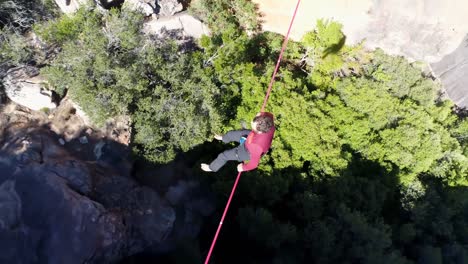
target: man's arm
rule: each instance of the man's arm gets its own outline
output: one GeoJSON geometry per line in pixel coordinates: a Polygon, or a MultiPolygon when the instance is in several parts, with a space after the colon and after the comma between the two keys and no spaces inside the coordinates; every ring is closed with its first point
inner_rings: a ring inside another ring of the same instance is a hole
{"type": "Polygon", "coordinates": [[[242,171],[249,171],[254,169],[258,167],[260,159],[262,154],[262,150],[259,146],[253,145],[252,145],[249,150],[250,154],[250,160],[248,164],[246,164],[244,163],[242,167],[242,171]]]}
{"type": "Polygon", "coordinates": [[[252,131],[250,130],[235,130],[227,132],[224,136],[223,134],[222,140],[224,143],[235,142],[239,142],[239,141],[242,136],[246,136],[252,131]]]}

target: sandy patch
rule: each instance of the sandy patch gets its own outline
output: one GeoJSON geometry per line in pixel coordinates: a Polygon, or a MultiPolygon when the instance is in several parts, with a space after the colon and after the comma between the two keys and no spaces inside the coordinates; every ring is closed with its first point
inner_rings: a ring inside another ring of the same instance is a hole
{"type": "MultiPolygon", "coordinates": [[[[350,35],[350,33],[359,31],[363,25],[367,24],[370,20],[368,13],[372,6],[372,0],[330,0],[326,1],[318,0],[302,0],[291,32],[291,38],[295,40],[300,40],[303,35],[307,32],[313,30],[318,19],[330,19],[341,22],[344,26],[344,31],[350,35]]],[[[286,33],[297,2],[296,0],[253,0],[253,2],[258,4],[259,9],[262,16],[264,30],[275,32],[282,34],[286,33]]]]}

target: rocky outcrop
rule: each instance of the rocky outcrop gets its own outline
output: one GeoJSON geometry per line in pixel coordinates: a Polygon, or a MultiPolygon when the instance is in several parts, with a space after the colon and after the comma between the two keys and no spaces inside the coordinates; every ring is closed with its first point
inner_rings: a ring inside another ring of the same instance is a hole
{"type": "Polygon", "coordinates": [[[177,0],[157,0],[157,5],[159,6],[159,10],[158,14],[161,16],[171,16],[183,10],[183,5],[177,0]]]}
{"type": "MultiPolygon", "coordinates": [[[[466,94],[468,94],[468,80],[465,76],[466,68],[463,63],[468,57],[468,53],[463,48],[463,41],[468,31],[468,25],[465,20],[468,2],[464,0],[443,1],[433,0],[332,0],[328,1],[302,1],[292,30],[292,38],[299,41],[305,33],[315,28],[315,24],[318,19],[331,19],[342,23],[347,43],[352,44],[364,41],[364,45],[369,49],[382,48],[386,53],[405,56],[410,61],[423,61],[431,64],[434,69],[434,74],[439,77],[449,97],[460,107],[466,107],[466,94]]],[[[296,1],[268,0],[252,0],[259,6],[259,11],[263,16],[263,29],[284,34],[287,30],[296,1]]]]}
{"type": "Polygon", "coordinates": [[[150,16],[157,13],[156,8],[156,1],[154,0],[126,0],[124,4],[125,5],[131,9],[136,10],[141,12],[146,16],[150,16]]]}
{"type": "Polygon", "coordinates": [[[53,109],[57,106],[52,101],[52,93],[44,88],[45,79],[40,76],[38,68],[31,66],[23,66],[14,68],[8,70],[6,76],[3,80],[3,84],[5,88],[6,95],[13,101],[34,110],[39,110],[45,108],[53,109]]]}
{"type": "Polygon", "coordinates": [[[82,5],[87,3],[87,0],[54,0],[55,2],[62,12],[69,14],[73,13],[82,5]]]}
{"type": "Polygon", "coordinates": [[[461,108],[468,109],[468,34],[467,34],[465,38],[454,52],[444,57],[438,62],[430,64],[434,73],[441,81],[448,96],[455,104],[461,108]]]}
{"type": "Polygon", "coordinates": [[[164,32],[169,31],[174,31],[180,33],[180,35],[187,37],[199,38],[203,35],[209,35],[210,31],[207,26],[197,19],[185,12],[170,17],[152,20],[144,24],[143,31],[147,34],[164,35],[164,32]]]}
{"type": "Polygon", "coordinates": [[[135,9],[140,11],[146,16],[156,15],[160,17],[171,16],[183,10],[183,4],[176,0],[125,0],[125,4],[131,8],[135,9]]]}
{"type": "MultiPolygon", "coordinates": [[[[156,15],[163,17],[167,16],[171,16],[183,10],[183,6],[181,2],[177,0],[89,0],[94,4],[102,8],[107,9],[120,6],[124,4],[131,8],[142,12],[146,16],[156,15]]],[[[55,0],[56,3],[63,12],[69,14],[75,12],[80,6],[88,3],[88,0],[55,0]]]]}
{"type": "MultiPolygon", "coordinates": [[[[436,62],[456,48],[468,31],[468,25],[465,20],[468,3],[463,0],[456,0],[449,2],[434,0],[416,0],[412,1],[400,0],[332,0],[327,2],[315,1],[302,1],[293,28],[292,37],[298,41],[306,32],[315,28],[315,24],[318,19],[330,19],[341,22],[344,26],[343,30],[347,37],[347,43],[355,43],[365,40],[365,45],[370,48],[380,47],[390,54],[402,55],[413,60],[420,60],[428,62],[436,62]]],[[[285,34],[297,1],[265,0],[253,0],[259,6],[259,12],[263,14],[263,28],[266,30],[285,34]]]]}
{"type": "Polygon", "coordinates": [[[150,248],[161,251],[171,249],[181,237],[193,237],[197,234],[201,224],[201,217],[206,214],[210,203],[197,192],[198,183],[181,183],[181,179],[165,181],[165,188],[157,190],[140,185],[132,178],[133,164],[129,159],[130,153],[128,147],[105,137],[97,131],[83,131],[63,145],[58,142],[63,135],[54,133],[50,128],[50,120],[43,112],[36,112],[15,104],[7,104],[0,115],[0,246],[2,250],[0,257],[0,263],[113,263],[122,258],[150,248]],[[80,139],[84,133],[88,133],[84,144],[80,139]]]}

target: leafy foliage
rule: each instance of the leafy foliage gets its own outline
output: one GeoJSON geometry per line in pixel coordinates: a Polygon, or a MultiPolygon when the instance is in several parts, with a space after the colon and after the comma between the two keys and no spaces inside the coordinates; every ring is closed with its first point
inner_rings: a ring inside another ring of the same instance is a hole
{"type": "Polygon", "coordinates": [[[43,70],[53,88],[63,94],[68,88],[70,96],[80,104],[96,124],[103,125],[108,118],[118,115],[131,115],[135,128],[135,150],[149,160],[161,162],[166,162],[172,159],[177,151],[186,151],[195,145],[203,142],[212,130],[216,130],[221,119],[218,113],[216,97],[219,92],[217,88],[205,74],[202,68],[201,56],[199,52],[187,53],[172,42],[154,40],[141,36],[142,17],[136,13],[126,10],[119,11],[113,10],[107,15],[103,16],[96,12],[83,8],[72,17],[63,17],[38,29],[47,40],[62,45],[62,51],[52,65],[43,70]],[[75,51],[86,50],[85,54],[75,51]]]}
{"type": "Polygon", "coordinates": [[[224,31],[233,29],[237,30],[240,28],[250,31],[256,31],[261,27],[257,17],[257,9],[254,3],[248,0],[228,1],[230,0],[201,0],[194,2],[190,9],[191,13],[198,17],[203,21],[208,24],[209,28],[216,34],[224,31]]]}
{"type": "Polygon", "coordinates": [[[57,14],[55,4],[52,0],[0,0],[0,29],[15,31],[17,33],[23,33],[30,29],[31,26],[36,22],[52,18],[53,16],[57,14]]]}
{"type": "Polygon", "coordinates": [[[0,61],[3,63],[8,63],[12,65],[19,65],[27,62],[32,59],[33,54],[32,50],[30,46],[27,42],[24,36],[11,32],[0,30],[0,61]]]}
{"type": "MultiPolygon", "coordinates": [[[[237,197],[230,210],[232,221],[222,229],[226,238],[216,246],[222,253],[217,258],[224,263],[425,263],[430,262],[465,263],[468,255],[467,199],[468,169],[468,127],[466,118],[453,113],[453,104],[438,97],[439,85],[402,57],[388,56],[382,50],[366,51],[362,45],[348,46],[340,23],[320,20],[315,30],[306,34],[300,42],[290,42],[266,109],[275,114],[276,132],[272,151],[263,157],[260,167],[244,176],[239,185],[237,197]],[[229,250],[234,243],[238,251],[229,250]]],[[[133,123],[135,152],[143,159],[160,162],[168,162],[181,152],[194,155],[194,163],[205,162],[220,150],[205,146],[197,147],[213,134],[239,127],[239,122],[248,120],[257,113],[270,80],[283,38],[273,33],[259,33],[255,8],[250,1],[201,0],[192,10],[209,24],[214,34],[202,37],[197,47],[182,46],[172,40],[145,36],[141,34],[142,17],[128,10],[113,10],[103,15],[89,9],[82,9],[72,16],[65,16],[34,27],[40,36],[51,44],[59,45],[61,50],[56,59],[43,71],[52,87],[62,94],[67,91],[97,124],[104,124],[107,118],[119,115],[129,115],[133,123]]],[[[232,171],[225,169],[207,180],[223,202],[232,185],[232,171]]],[[[24,60],[24,49],[19,46],[1,54],[3,59],[19,61],[24,60]]],[[[207,247],[200,239],[201,253],[207,247]]]]}
{"type": "MultiPolygon", "coordinates": [[[[446,225],[441,234],[428,235],[426,226],[436,212],[431,210],[448,202],[434,201],[428,189],[442,197],[452,192],[449,186],[465,186],[468,179],[465,132],[465,121],[454,114],[451,103],[438,98],[439,85],[426,76],[414,65],[408,63],[404,58],[389,56],[378,50],[371,52],[365,51],[361,45],[347,46],[340,25],[334,22],[318,21],[316,30],[307,34],[300,44],[294,43],[281,68],[266,109],[275,114],[277,130],[272,151],[263,161],[258,170],[243,178],[244,184],[240,186],[237,211],[239,226],[231,227],[233,236],[243,238],[240,250],[250,257],[242,259],[234,255],[223,256],[222,260],[229,263],[410,263],[435,258],[446,260],[463,258],[466,253],[466,242],[454,234],[452,224],[456,222],[459,227],[464,226],[462,206],[455,205],[433,226],[446,225]],[[461,245],[453,248],[454,256],[449,257],[448,249],[441,247],[442,243],[461,245]],[[435,256],[431,255],[430,249],[436,250],[435,256]]],[[[240,97],[232,97],[237,115],[225,126],[225,130],[235,128],[242,119],[252,116],[257,112],[270,78],[281,38],[265,33],[257,36],[235,35],[232,39],[206,38],[202,40],[216,84],[240,93],[240,97]]],[[[221,193],[229,193],[232,175],[215,179],[214,188],[221,193]]]]}
{"type": "Polygon", "coordinates": [[[0,0],[0,67],[11,67],[31,63],[34,58],[34,51],[30,44],[28,44],[28,38],[31,38],[28,33],[34,23],[52,18],[56,15],[55,5],[52,0],[38,1],[40,0],[0,0]]]}

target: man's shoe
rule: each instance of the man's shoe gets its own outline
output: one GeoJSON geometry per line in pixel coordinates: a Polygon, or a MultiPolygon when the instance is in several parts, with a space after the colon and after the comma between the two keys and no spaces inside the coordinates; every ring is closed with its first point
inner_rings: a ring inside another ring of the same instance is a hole
{"type": "Polygon", "coordinates": [[[212,171],[209,166],[210,165],[202,163],[201,165],[201,169],[204,171],[208,172],[212,172],[212,171]]]}

